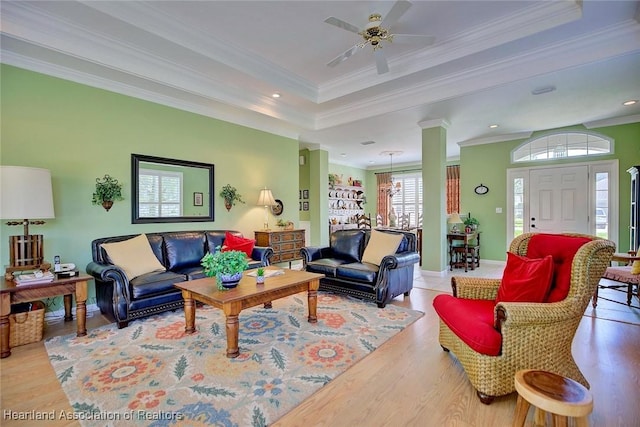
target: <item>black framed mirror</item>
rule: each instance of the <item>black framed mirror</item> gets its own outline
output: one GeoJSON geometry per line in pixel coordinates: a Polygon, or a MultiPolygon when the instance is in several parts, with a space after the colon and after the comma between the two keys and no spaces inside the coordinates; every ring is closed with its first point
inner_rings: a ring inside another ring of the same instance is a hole
{"type": "Polygon", "coordinates": [[[214,165],[205,163],[134,154],[131,156],[132,190],[132,224],[151,223],[200,222],[214,221],[214,165]]]}

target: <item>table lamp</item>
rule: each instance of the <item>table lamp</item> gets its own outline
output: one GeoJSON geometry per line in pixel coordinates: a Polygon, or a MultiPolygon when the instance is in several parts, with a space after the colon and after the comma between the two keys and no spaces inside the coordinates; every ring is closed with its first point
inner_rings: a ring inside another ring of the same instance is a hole
{"type": "Polygon", "coordinates": [[[43,262],[43,235],[29,235],[29,225],[41,225],[46,222],[40,219],[55,219],[50,171],[45,169],[15,166],[0,166],[0,219],[20,220],[7,222],[6,225],[24,225],[23,235],[17,236],[10,236],[10,265],[6,272],[20,270],[37,269],[43,262]]]}
{"type": "Polygon", "coordinates": [[[451,213],[447,221],[448,224],[452,224],[451,231],[451,232],[455,233],[459,232],[457,224],[461,224],[464,221],[460,218],[459,213],[451,213]]]}
{"type": "Polygon", "coordinates": [[[260,191],[259,197],[257,205],[264,206],[265,213],[264,230],[267,231],[269,230],[268,217],[268,207],[276,205],[276,203],[271,191],[272,190],[265,188],[260,191]]]}

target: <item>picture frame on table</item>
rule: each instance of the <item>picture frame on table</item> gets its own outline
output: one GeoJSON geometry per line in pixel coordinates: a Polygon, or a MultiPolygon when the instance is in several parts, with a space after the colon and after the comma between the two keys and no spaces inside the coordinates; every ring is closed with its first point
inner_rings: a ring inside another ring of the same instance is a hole
{"type": "Polygon", "coordinates": [[[203,193],[201,192],[194,192],[193,195],[193,202],[194,206],[203,206],[203,193]]]}

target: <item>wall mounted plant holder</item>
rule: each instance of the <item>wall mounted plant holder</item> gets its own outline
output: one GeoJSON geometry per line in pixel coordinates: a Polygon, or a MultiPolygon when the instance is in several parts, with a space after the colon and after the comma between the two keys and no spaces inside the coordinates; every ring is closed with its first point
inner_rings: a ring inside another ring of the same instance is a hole
{"type": "Polygon", "coordinates": [[[122,185],[114,178],[107,174],[106,174],[101,178],[96,178],[96,184],[95,191],[92,196],[92,204],[97,205],[101,205],[107,211],[109,211],[113,205],[113,202],[117,200],[124,200],[122,193],[122,185]]]}
{"type": "Polygon", "coordinates": [[[219,194],[224,200],[227,211],[229,211],[237,202],[242,203],[246,203],[242,200],[242,196],[239,194],[237,189],[229,184],[226,184],[221,190],[219,194]]]}

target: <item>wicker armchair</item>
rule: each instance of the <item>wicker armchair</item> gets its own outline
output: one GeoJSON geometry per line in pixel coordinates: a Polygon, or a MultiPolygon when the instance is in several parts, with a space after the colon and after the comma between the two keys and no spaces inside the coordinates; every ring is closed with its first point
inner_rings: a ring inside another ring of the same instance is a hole
{"type": "MultiPolygon", "coordinates": [[[[567,297],[557,302],[533,303],[498,302],[493,309],[494,320],[502,339],[500,353],[493,357],[475,351],[464,342],[440,319],[439,342],[444,350],[453,352],[459,361],[482,402],[489,405],[496,396],[505,395],[515,391],[514,376],[517,371],[523,369],[538,369],[552,372],[575,380],[589,388],[588,383],[576,364],[571,353],[572,340],[585,309],[611,259],[616,246],[613,242],[595,237],[575,234],[564,235],[588,238],[589,242],[580,246],[573,258],[570,271],[570,285],[567,297]]],[[[452,277],[453,297],[468,299],[495,300],[501,281],[497,279],[466,277],[452,277]]],[[[526,255],[529,241],[535,233],[527,233],[514,239],[510,246],[510,252],[520,255],[526,255]]]]}

